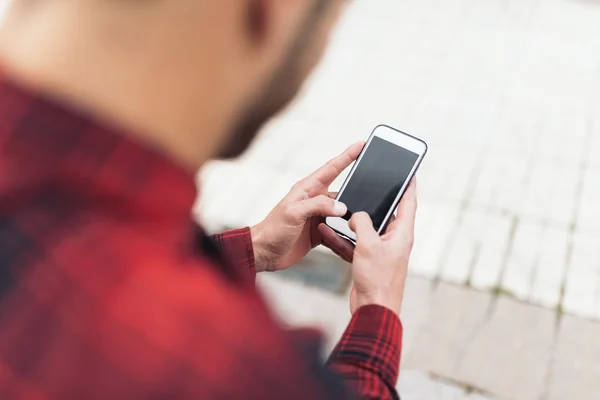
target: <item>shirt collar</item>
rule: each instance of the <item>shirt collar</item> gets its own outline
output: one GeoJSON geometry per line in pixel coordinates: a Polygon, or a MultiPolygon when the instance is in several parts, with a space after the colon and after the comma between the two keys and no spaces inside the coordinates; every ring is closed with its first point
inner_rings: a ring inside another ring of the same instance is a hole
{"type": "Polygon", "coordinates": [[[157,152],[132,140],[129,133],[109,126],[84,113],[70,109],[10,82],[0,78],[0,194],[22,192],[41,185],[51,185],[90,197],[98,197],[124,211],[126,215],[134,215],[171,220],[190,220],[190,214],[196,193],[193,175],[179,167],[157,152]]]}

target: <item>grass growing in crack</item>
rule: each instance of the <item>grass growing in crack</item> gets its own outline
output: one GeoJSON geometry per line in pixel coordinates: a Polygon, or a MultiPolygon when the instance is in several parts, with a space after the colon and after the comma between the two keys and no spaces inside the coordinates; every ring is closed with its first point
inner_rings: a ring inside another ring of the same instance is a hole
{"type": "Polygon", "coordinates": [[[516,295],[512,292],[511,291],[500,286],[497,286],[492,289],[492,293],[496,296],[503,296],[516,299],[516,295]]]}
{"type": "Polygon", "coordinates": [[[474,387],[468,384],[467,383],[464,387],[465,393],[468,395],[473,394],[477,394],[478,392],[477,388],[474,387]]]}
{"type": "Polygon", "coordinates": [[[564,314],[564,309],[562,303],[560,303],[556,305],[554,309],[557,315],[557,316],[562,317],[564,314]]]}

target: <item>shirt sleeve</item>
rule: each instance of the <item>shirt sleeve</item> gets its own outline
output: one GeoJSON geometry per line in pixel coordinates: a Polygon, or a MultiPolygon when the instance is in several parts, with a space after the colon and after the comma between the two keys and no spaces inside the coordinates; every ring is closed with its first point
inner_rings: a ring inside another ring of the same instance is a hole
{"type": "Polygon", "coordinates": [[[221,253],[226,259],[229,268],[233,268],[235,273],[245,282],[254,284],[256,276],[256,267],[252,241],[251,237],[250,228],[248,227],[242,229],[232,230],[210,236],[213,242],[221,253]]]}
{"type": "Polygon", "coordinates": [[[347,383],[364,399],[400,399],[395,388],[399,374],[399,370],[402,340],[402,326],[398,316],[390,310],[384,307],[375,305],[363,306],[356,311],[341,339],[333,351],[327,363],[330,368],[340,374],[347,383]]]}

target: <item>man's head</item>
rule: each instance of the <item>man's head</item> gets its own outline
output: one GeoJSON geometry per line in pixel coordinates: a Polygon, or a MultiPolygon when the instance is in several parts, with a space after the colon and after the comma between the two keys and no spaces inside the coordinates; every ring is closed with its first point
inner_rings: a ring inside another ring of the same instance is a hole
{"type": "Polygon", "coordinates": [[[0,55],[6,71],[24,82],[128,128],[191,167],[198,167],[207,157],[236,157],[247,147],[262,125],[291,101],[323,53],[330,31],[346,0],[99,0],[77,1],[49,0],[13,0],[13,5],[0,37],[0,55]]]}

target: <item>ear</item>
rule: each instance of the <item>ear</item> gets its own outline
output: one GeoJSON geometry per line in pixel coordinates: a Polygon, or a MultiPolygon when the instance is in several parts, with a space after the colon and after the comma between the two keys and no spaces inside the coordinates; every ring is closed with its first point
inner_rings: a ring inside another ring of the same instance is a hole
{"type": "Polygon", "coordinates": [[[246,18],[247,22],[246,24],[249,37],[253,41],[261,42],[267,37],[272,27],[273,22],[272,20],[274,12],[273,8],[274,5],[272,0],[246,0],[247,6],[246,18]]]}
{"type": "Polygon", "coordinates": [[[289,33],[294,32],[305,16],[307,11],[311,5],[311,1],[303,0],[236,0],[241,1],[245,4],[246,32],[251,41],[258,42],[271,41],[276,43],[279,42],[285,43],[289,38],[289,33]]]}

